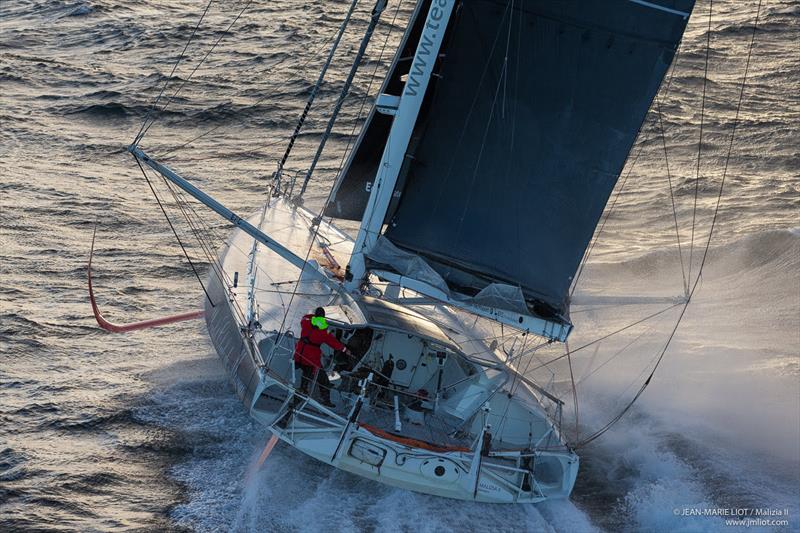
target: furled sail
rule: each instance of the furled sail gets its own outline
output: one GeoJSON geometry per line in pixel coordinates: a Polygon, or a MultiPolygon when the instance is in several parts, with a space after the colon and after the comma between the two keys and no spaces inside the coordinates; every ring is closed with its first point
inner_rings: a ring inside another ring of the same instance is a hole
{"type": "Polygon", "coordinates": [[[502,0],[464,0],[451,19],[438,70],[428,90],[426,103],[418,117],[395,194],[402,193],[384,235],[400,249],[419,255],[459,294],[474,296],[493,282],[520,287],[532,312],[542,317],[567,317],[569,287],[650,105],[675,54],[695,0],[522,1],[502,0]]]}

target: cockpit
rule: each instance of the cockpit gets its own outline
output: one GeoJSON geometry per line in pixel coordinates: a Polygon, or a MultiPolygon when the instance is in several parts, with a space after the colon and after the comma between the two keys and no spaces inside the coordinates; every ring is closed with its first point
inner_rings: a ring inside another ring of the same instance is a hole
{"type": "MultiPolygon", "coordinates": [[[[363,297],[358,305],[358,310],[344,309],[342,305],[325,307],[328,331],[344,345],[349,353],[321,345],[323,367],[326,372],[325,379],[318,375],[311,384],[292,361],[292,354],[297,337],[288,332],[280,341],[282,349],[274,351],[274,357],[264,358],[270,371],[304,395],[322,399],[322,403],[341,416],[347,416],[360,397],[364,398],[358,420],[363,426],[413,439],[456,447],[470,445],[487,420],[481,409],[490,401],[497,406],[495,417],[507,412],[521,417],[528,416],[522,405],[505,406],[511,401],[508,395],[495,395],[508,381],[509,375],[504,367],[468,358],[435,322],[409,309],[381,300],[363,297]]],[[[540,431],[529,424],[523,428],[506,424],[498,436],[510,444],[523,445],[540,431]]],[[[272,386],[263,392],[255,408],[276,413],[285,396],[272,386]]],[[[270,352],[274,335],[258,344],[263,355],[270,352]]]]}
{"type": "Polygon", "coordinates": [[[356,382],[373,372],[373,383],[407,395],[432,401],[437,397],[446,397],[454,384],[462,383],[478,371],[461,355],[441,329],[432,322],[405,308],[372,298],[364,298],[361,308],[368,323],[361,325],[352,325],[330,320],[330,331],[351,351],[352,357],[324,346],[323,351],[332,362],[331,366],[337,378],[341,377],[344,389],[353,390],[356,382]]]}

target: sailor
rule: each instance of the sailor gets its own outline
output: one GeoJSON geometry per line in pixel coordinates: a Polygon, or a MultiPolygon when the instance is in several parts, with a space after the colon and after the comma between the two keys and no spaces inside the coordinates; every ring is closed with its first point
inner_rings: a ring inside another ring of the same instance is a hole
{"type": "Polygon", "coordinates": [[[318,307],[313,314],[305,315],[301,321],[301,335],[295,346],[294,359],[296,364],[300,366],[303,374],[301,392],[309,394],[308,385],[312,383],[316,373],[316,379],[320,386],[320,393],[321,403],[330,407],[334,406],[330,400],[330,382],[326,373],[322,368],[321,359],[321,345],[325,344],[336,350],[342,351],[350,355],[350,351],[333,335],[327,331],[328,326],[323,308],[318,307]]]}

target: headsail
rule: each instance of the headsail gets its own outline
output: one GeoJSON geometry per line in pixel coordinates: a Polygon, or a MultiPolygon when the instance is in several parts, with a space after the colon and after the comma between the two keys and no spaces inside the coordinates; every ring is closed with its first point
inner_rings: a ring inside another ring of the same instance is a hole
{"type": "Polygon", "coordinates": [[[416,121],[395,195],[402,193],[384,234],[398,248],[422,257],[457,294],[472,296],[494,283],[520,287],[531,312],[540,316],[568,317],[567,291],[647,112],[676,51],[695,0],[582,2],[464,0],[451,18],[438,69],[428,89],[427,99],[416,121]]]}

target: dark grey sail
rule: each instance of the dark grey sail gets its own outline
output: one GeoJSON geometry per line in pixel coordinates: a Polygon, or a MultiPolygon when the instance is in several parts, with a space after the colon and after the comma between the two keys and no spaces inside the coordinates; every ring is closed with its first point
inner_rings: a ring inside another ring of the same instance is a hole
{"type": "Polygon", "coordinates": [[[532,312],[541,316],[568,316],[568,289],[642,123],[677,49],[695,0],[514,1],[464,0],[451,20],[438,69],[416,123],[397,190],[402,194],[384,235],[395,245],[425,259],[444,279],[451,291],[472,296],[493,282],[520,287],[532,312]]]}
{"type": "MultiPolygon", "coordinates": [[[[392,123],[393,116],[379,113],[373,106],[368,116],[353,150],[350,154],[338,179],[331,200],[326,207],[324,215],[349,220],[361,220],[369,195],[370,187],[375,177],[381,157],[392,123]]],[[[399,96],[404,86],[403,78],[409,71],[414,54],[431,0],[421,0],[411,16],[407,30],[397,51],[381,89],[381,93],[399,96]]]]}

